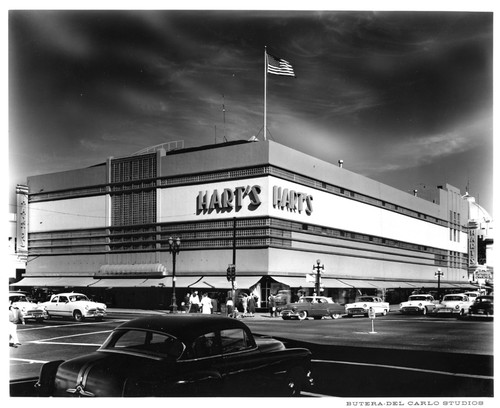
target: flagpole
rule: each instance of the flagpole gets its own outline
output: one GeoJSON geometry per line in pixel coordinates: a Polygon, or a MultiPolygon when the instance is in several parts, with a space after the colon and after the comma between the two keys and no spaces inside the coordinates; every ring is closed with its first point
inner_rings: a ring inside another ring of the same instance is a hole
{"type": "Polygon", "coordinates": [[[264,140],[266,140],[267,134],[267,46],[265,46],[264,65],[264,126],[263,130],[264,134],[264,140]]]}

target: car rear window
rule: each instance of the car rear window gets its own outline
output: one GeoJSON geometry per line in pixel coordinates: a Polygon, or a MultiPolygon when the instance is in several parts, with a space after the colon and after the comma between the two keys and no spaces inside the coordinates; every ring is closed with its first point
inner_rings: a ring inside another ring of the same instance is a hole
{"type": "Polygon", "coordinates": [[[117,330],[113,332],[100,349],[102,351],[112,351],[146,355],[151,356],[179,358],[185,347],[177,338],[161,333],[142,330],[117,330]]]}

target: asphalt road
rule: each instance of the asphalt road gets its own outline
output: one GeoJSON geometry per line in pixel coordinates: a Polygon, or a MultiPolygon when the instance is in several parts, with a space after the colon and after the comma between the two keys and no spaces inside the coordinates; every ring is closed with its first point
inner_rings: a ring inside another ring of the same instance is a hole
{"type": "MultiPolygon", "coordinates": [[[[284,341],[288,347],[303,346],[312,350],[315,385],[308,395],[350,397],[489,397],[493,395],[493,325],[492,321],[463,320],[417,316],[404,316],[392,311],[388,316],[376,318],[373,322],[367,318],[309,320],[305,321],[287,321],[262,315],[244,318],[244,322],[256,333],[275,337],[284,341]]],[[[103,322],[86,321],[79,323],[68,320],[56,319],[39,324],[20,325],[18,331],[22,346],[16,349],[10,347],[10,380],[37,376],[43,362],[59,359],[66,359],[93,351],[103,342],[113,328],[134,316],[123,311],[111,311],[103,322]]]]}

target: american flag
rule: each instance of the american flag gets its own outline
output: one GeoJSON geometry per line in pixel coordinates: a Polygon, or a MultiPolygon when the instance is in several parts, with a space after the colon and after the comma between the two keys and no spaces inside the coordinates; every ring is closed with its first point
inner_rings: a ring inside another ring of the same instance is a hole
{"type": "Polygon", "coordinates": [[[271,74],[296,77],[292,65],[287,61],[283,59],[274,56],[270,54],[267,54],[268,58],[267,59],[267,73],[271,74]]]}

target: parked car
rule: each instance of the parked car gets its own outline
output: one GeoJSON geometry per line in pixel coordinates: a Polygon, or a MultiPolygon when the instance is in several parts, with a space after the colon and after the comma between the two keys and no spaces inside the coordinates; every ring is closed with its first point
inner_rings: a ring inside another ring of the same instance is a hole
{"type": "Polygon", "coordinates": [[[468,291],[463,293],[468,296],[470,301],[473,303],[479,296],[484,295],[486,294],[484,290],[479,290],[475,291],[468,291]]]}
{"type": "Polygon", "coordinates": [[[331,318],[336,319],[345,314],[345,308],[339,304],[334,302],[331,298],[322,296],[303,296],[295,303],[289,303],[281,310],[281,317],[285,320],[296,318],[303,321],[309,317],[316,319],[320,319],[326,316],[330,316],[331,318]]]}
{"type": "Polygon", "coordinates": [[[11,305],[19,309],[21,314],[25,320],[34,320],[37,322],[41,322],[47,318],[47,314],[45,310],[42,306],[37,304],[29,299],[26,293],[22,292],[9,292],[9,303],[13,303],[11,305]]]}
{"type": "Polygon", "coordinates": [[[282,342],[269,337],[254,336],[246,325],[240,320],[217,315],[188,314],[171,314],[143,317],[128,321],[115,328],[101,347],[92,353],[65,361],[52,361],[42,366],[37,388],[40,396],[79,397],[84,396],[127,397],[216,396],[297,396],[313,382],[310,371],[311,352],[304,348],[286,348],[282,342]]]}
{"type": "Polygon", "coordinates": [[[73,318],[76,321],[81,321],[86,318],[92,318],[99,320],[105,316],[107,308],[105,304],[92,301],[85,294],[70,292],[72,293],[63,293],[52,295],[50,300],[41,304],[44,308],[49,318],[56,316],[73,318]]]}
{"type": "Polygon", "coordinates": [[[437,304],[433,311],[429,314],[436,315],[458,315],[462,316],[468,313],[470,307],[472,303],[467,295],[463,293],[457,293],[455,294],[449,294],[445,295],[439,304],[437,304]]]}
{"type": "Polygon", "coordinates": [[[434,298],[431,294],[416,294],[414,295],[409,295],[408,301],[400,303],[400,312],[403,314],[408,314],[415,313],[425,315],[429,312],[432,312],[438,302],[434,298]]]}
{"type": "Polygon", "coordinates": [[[352,317],[356,315],[362,315],[368,317],[370,308],[374,310],[376,314],[380,314],[385,315],[389,312],[390,308],[389,303],[383,301],[380,297],[372,296],[361,296],[356,299],[354,303],[349,303],[345,305],[345,310],[347,317],[352,317]]]}
{"type": "Polygon", "coordinates": [[[492,295],[483,295],[477,297],[473,304],[469,307],[469,316],[494,316],[494,301],[492,295]]]}

